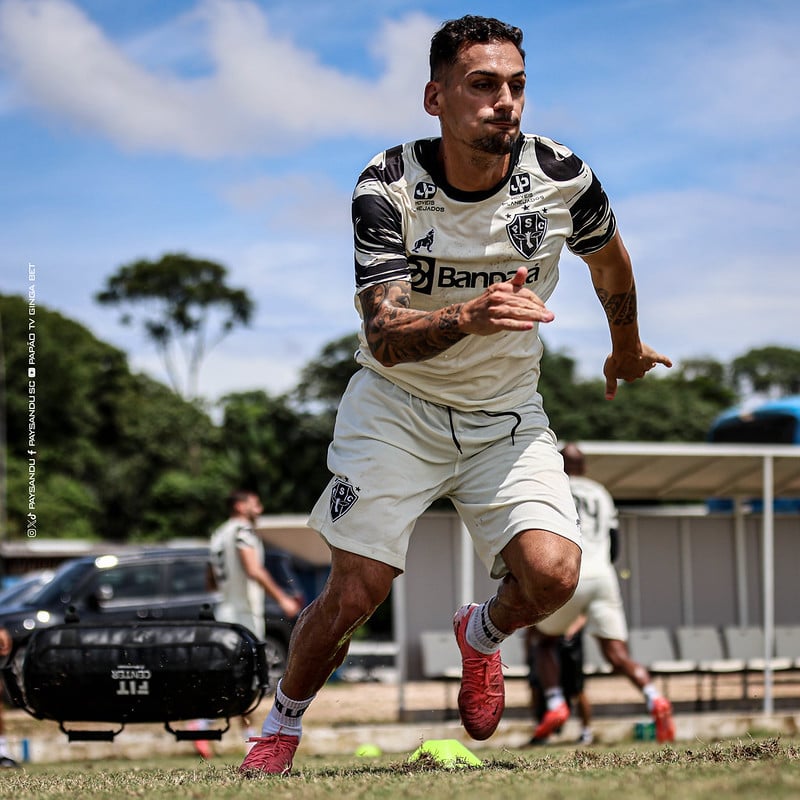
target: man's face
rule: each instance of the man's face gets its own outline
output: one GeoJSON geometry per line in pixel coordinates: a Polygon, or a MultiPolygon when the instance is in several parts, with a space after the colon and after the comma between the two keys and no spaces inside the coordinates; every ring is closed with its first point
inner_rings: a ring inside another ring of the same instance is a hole
{"type": "Polygon", "coordinates": [[[237,510],[240,515],[245,517],[253,522],[263,511],[263,507],[259,498],[257,495],[251,494],[246,497],[246,499],[242,500],[237,503],[237,510]]]}
{"type": "Polygon", "coordinates": [[[428,82],[425,93],[425,108],[431,114],[439,117],[443,136],[449,141],[462,144],[483,153],[501,155],[509,153],[520,133],[521,116],[524,106],[525,71],[523,59],[516,47],[510,42],[492,42],[483,44],[473,44],[461,50],[455,64],[443,71],[438,80],[428,82]]]}

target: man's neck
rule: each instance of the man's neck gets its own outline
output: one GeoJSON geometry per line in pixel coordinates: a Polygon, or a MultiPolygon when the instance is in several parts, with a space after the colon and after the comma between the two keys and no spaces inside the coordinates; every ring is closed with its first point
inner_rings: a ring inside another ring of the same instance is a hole
{"type": "Polygon", "coordinates": [[[462,191],[472,192],[488,190],[500,183],[508,172],[511,158],[511,154],[499,155],[489,154],[474,150],[465,151],[459,148],[448,147],[441,141],[438,156],[440,166],[447,181],[453,187],[462,191]]]}

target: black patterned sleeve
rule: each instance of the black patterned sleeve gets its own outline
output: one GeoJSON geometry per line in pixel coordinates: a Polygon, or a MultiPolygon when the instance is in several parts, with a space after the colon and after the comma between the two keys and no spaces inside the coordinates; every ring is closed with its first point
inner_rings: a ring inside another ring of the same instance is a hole
{"type": "Polygon", "coordinates": [[[600,182],[586,163],[565,146],[552,140],[537,138],[535,142],[536,158],[544,174],[557,184],[571,215],[573,229],[566,242],[571,252],[579,256],[589,255],[603,248],[616,234],[616,221],[607,196],[600,182]]]}
{"type": "Polygon", "coordinates": [[[356,288],[360,290],[369,286],[391,280],[410,280],[410,275],[402,232],[401,214],[384,196],[367,191],[360,194],[357,189],[352,206],[354,241],[354,255],[356,288]]]}
{"type": "Polygon", "coordinates": [[[591,181],[587,189],[579,195],[570,209],[573,222],[573,233],[567,240],[567,245],[572,252],[579,256],[590,255],[600,250],[614,237],[617,228],[614,214],[607,196],[596,176],[589,170],[591,181]]]}

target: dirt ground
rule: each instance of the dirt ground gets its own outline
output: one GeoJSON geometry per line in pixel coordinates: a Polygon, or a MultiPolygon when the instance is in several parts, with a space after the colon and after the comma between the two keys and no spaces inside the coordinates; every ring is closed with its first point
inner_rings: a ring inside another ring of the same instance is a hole
{"type": "MultiPolygon", "coordinates": [[[[327,684],[319,694],[307,712],[304,722],[309,726],[371,725],[421,719],[452,719],[456,717],[458,682],[409,682],[402,689],[395,683],[338,681],[327,684]],[[405,716],[401,718],[400,711],[401,701],[405,716]]],[[[597,717],[628,713],[644,713],[642,694],[622,676],[593,676],[586,680],[586,691],[597,717]]],[[[755,676],[748,679],[747,700],[742,699],[743,687],[741,674],[719,677],[716,688],[716,696],[720,707],[736,705],[758,712],[763,702],[763,682],[755,676]]],[[[656,677],[656,684],[674,703],[688,711],[694,709],[698,688],[696,676],[656,677]]],[[[57,723],[35,719],[22,710],[6,708],[4,712],[7,732],[12,737],[26,736],[43,728],[52,728],[57,732],[57,723]]],[[[506,679],[506,714],[519,719],[528,719],[530,692],[526,679],[506,679]]],[[[789,674],[776,673],[773,688],[774,704],[800,709],[800,671],[789,674]]],[[[271,697],[266,697],[251,715],[258,726],[271,707],[271,697]]],[[[704,709],[711,710],[711,686],[707,677],[702,687],[704,709]]]]}
{"type": "MultiPolygon", "coordinates": [[[[336,682],[328,684],[319,694],[307,713],[306,722],[322,724],[367,724],[399,721],[400,689],[397,684],[336,682]]],[[[630,705],[634,713],[643,702],[641,692],[622,676],[592,676],[586,680],[586,693],[598,716],[610,713],[621,706],[630,705]]],[[[431,712],[440,713],[444,710],[456,708],[458,686],[456,682],[412,682],[405,685],[402,696],[402,706],[409,714],[431,712]]],[[[749,676],[745,700],[741,675],[725,675],[718,678],[714,692],[719,705],[732,704],[745,705],[756,711],[763,705],[764,682],[757,676],[749,676]]],[[[694,674],[685,676],[656,677],[655,681],[660,690],[678,706],[694,707],[698,694],[697,678],[694,674]]],[[[773,695],[776,702],[794,702],[800,709],[800,671],[789,674],[774,674],[773,695]]],[[[506,708],[522,718],[530,702],[530,691],[526,679],[506,679],[506,708]]],[[[711,709],[712,687],[709,677],[705,677],[699,689],[704,708],[711,709]]]]}

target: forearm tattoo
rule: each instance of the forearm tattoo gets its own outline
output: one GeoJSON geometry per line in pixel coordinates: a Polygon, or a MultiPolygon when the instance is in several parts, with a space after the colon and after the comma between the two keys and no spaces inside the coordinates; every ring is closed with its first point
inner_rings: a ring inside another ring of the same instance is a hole
{"type": "Polygon", "coordinates": [[[608,318],[610,325],[615,326],[629,325],[635,323],[637,319],[637,298],[634,284],[628,292],[610,295],[605,289],[595,289],[608,318]]]}
{"type": "Polygon", "coordinates": [[[393,281],[367,288],[360,295],[367,341],[372,353],[382,364],[387,365],[425,360],[442,353],[467,335],[459,330],[460,303],[429,312],[410,309],[411,285],[406,281],[393,281]]]}

